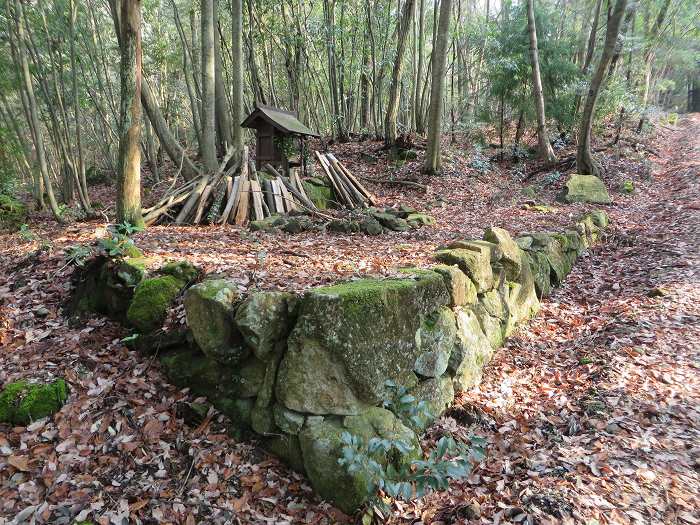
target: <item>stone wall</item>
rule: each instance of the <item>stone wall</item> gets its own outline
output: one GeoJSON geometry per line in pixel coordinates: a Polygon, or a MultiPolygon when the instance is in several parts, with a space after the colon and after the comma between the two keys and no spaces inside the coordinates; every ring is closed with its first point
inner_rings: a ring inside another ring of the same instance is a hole
{"type": "Polygon", "coordinates": [[[206,279],[187,288],[185,277],[172,276],[172,268],[141,278],[126,315],[134,327],[154,326],[164,316],[161,296],[157,313],[145,312],[146,320],[130,315],[144,308],[147,289],[165,290],[162,280],[169,280],[168,297],[172,296],[174,285],[183,288],[189,331],[182,334],[140,334],[136,345],[148,350],[160,345],[160,361],[171,382],[204,396],[231,420],[235,433],[259,439],[263,447],[306,475],[321,496],[349,513],[367,499],[365,472],[348,473],[338,462],[343,446],[340,436],[346,431],[363,438],[399,438],[414,445],[413,450],[391,461],[406,461],[420,453],[417,436],[429,422],[413,420],[387,403],[397,391],[406,392],[429,408],[433,418],[439,417],[452,402],[456,393],[478,384],[484,366],[517,326],[537,313],[541,299],[566,277],[578,255],[595,242],[608,221],[604,212],[593,212],[562,233],[532,233],[513,239],[504,229],[487,228],[483,240],[459,240],[437,249],[435,266],[429,269],[403,269],[400,279],[363,279],[311,290],[301,295],[279,292],[255,292],[242,297],[235,283],[222,279],[206,279]]]}

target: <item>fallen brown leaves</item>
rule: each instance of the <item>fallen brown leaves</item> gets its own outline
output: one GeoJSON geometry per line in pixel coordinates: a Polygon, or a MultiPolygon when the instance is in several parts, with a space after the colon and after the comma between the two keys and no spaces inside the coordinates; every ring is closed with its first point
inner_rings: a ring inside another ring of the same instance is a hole
{"type": "MultiPolygon", "coordinates": [[[[692,148],[700,122],[696,116],[680,131],[667,133],[657,146],[661,156],[650,180],[628,156],[606,158],[608,187],[615,189],[625,177],[634,180],[638,193],[630,198],[615,194],[613,230],[606,242],[580,261],[564,286],[544,304],[541,314],[498,352],[479,388],[462,396],[456,406],[426,435],[427,442],[448,431],[458,437],[476,433],[488,439],[488,457],[468,480],[417,502],[395,504],[391,522],[404,523],[697,523],[700,426],[698,386],[699,291],[698,283],[698,152],[692,148]],[[648,296],[651,289],[664,289],[657,298],[648,296]]],[[[55,417],[16,428],[0,427],[0,522],[34,519],[36,523],[69,524],[86,517],[101,524],[129,522],[140,523],[337,523],[348,518],[316,499],[306,481],[254,447],[255,443],[237,443],[225,434],[223,417],[212,411],[198,428],[186,427],[178,417],[176,405],[192,396],[167,384],[155,360],[129,352],[120,341],[126,332],[111,322],[94,318],[79,326],[69,326],[60,309],[67,298],[70,268],[64,267],[60,250],[72,244],[92,241],[98,222],[63,227],[33,222],[36,240],[0,235],[0,360],[0,384],[20,378],[66,377],[71,389],[70,401],[55,417]]],[[[372,185],[384,205],[406,203],[437,216],[438,228],[378,237],[304,234],[258,234],[231,227],[155,227],[139,235],[136,242],[157,259],[187,257],[211,271],[226,272],[247,289],[253,287],[299,289],[362,274],[387,275],[398,265],[427,264],[434,247],[451,238],[478,235],[490,223],[518,232],[567,225],[584,207],[560,207],[547,215],[523,209],[519,182],[504,171],[476,175],[460,152],[464,145],[446,146],[448,174],[439,178],[415,176],[420,160],[392,169],[382,155],[376,167],[366,167],[358,157],[367,144],[338,145],[336,154],[358,175],[383,176],[394,169],[397,179],[412,176],[429,187],[428,193],[383,185],[372,185]]],[[[549,203],[563,180],[543,187],[540,199],[549,203]]]]}

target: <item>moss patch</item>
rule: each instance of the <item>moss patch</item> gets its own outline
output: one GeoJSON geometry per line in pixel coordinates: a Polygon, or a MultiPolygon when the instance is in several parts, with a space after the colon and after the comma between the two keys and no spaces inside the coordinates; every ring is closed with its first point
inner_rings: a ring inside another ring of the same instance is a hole
{"type": "Polygon", "coordinates": [[[193,282],[199,278],[201,271],[188,261],[170,261],[163,266],[160,270],[161,273],[172,276],[184,282],[189,283],[193,282]]]}
{"type": "Polygon", "coordinates": [[[128,322],[142,333],[147,333],[157,329],[162,325],[166,317],[168,309],[171,303],[177,296],[184,285],[183,281],[169,275],[144,280],[135,289],[133,299],[127,313],[128,322]]]}
{"type": "Polygon", "coordinates": [[[33,421],[50,415],[58,411],[65,402],[68,396],[68,387],[63,379],[59,379],[51,383],[45,384],[31,384],[26,381],[19,381],[7,384],[0,394],[0,422],[7,422],[12,424],[25,425],[33,421]]]}
{"type": "Polygon", "coordinates": [[[15,230],[19,228],[22,224],[26,222],[28,213],[27,208],[22,202],[11,196],[4,194],[0,194],[0,229],[15,230]]]}

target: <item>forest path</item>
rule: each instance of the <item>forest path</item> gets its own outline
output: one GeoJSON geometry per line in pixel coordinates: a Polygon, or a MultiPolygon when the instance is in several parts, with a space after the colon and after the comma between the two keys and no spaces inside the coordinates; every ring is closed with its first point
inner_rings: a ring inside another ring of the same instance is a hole
{"type": "Polygon", "coordinates": [[[563,523],[700,523],[696,510],[700,507],[700,272],[699,260],[700,230],[698,179],[700,172],[700,115],[692,114],[675,129],[665,127],[657,141],[658,155],[650,178],[624,206],[611,207],[612,226],[606,241],[579,260],[563,286],[545,302],[539,315],[506,345],[487,368],[481,388],[465,395],[451,414],[474,427],[457,426],[457,432],[485,434],[489,441],[487,459],[467,482],[452,485],[448,493],[431,495],[417,508],[406,509],[406,517],[421,513],[425,522],[463,523],[480,515],[482,522],[563,523]]]}

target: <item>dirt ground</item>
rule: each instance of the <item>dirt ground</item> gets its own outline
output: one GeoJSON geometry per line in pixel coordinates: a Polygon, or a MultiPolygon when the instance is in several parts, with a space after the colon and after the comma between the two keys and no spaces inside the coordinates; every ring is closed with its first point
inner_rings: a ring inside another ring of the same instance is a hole
{"type": "MultiPolygon", "coordinates": [[[[414,503],[395,503],[391,522],[410,523],[698,523],[700,478],[699,347],[700,325],[698,185],[700,116],[692,114],[675,128],[659,127],[657,138],[604,153],[605,179],[615,203],[605,208],[614,222],[605,241],[578,262],[565,284],[546,301],[538,317],[518,332],[487,367],[481,387],[463,395],[426,436],[426,444],[448,431],[457,436],[479,435],[488,439],[487,457],[469,479],[414,503]],[[628,196],[617,190],[625,179],[634,181],[635,193],[628,196]]],[[[32,235],[0,234],[0,384],[26,377],[66,377],[72,391],[68,404],[53,418],[22,428],[0,427],[0,524],[32,515],[37,523],[67,523],[87,517],[101,523],[121,523],[122,517],[145,523],[333,523],[350,519],[316,499],[305,480],[256,448],[253,442],[236,443],[225,434],[223,417],[215,413],[196,429],[185,426],[177,417],[176,402],[192,397],[166,383],[155,360],[129,352],[120,341],[127,332],[110,322],[96,317],[79,326],[69,325],[61,309],[68,296],[71,268],[64,263],[62,251],[72,244],[90,242],[104,222],[75,223],[61,227],[38,215],[30,224],[32,235]]],[[[490,224],[516,232],[552,229],[571,223],[587,206],[560,206],[553,201],[565,178],[543,172],[523,183],[524,173],[509,165],[478,173],[472,149],[461,143],[447,146],[447,176],[416,176],[421,159],[394,168],[380,152],[378,165],[366,165],[359,153],[379,148],[378,142],[332,146],[337,157],[359,176],[410,178],[428,186],[427,191],[399,186],[367,183],[385,206],[408,204],[436,216],[437,227],[373,237],[327,233],[255,233],[235,227],[154,227],[136,236],[136,244],[155,259],[184,258],[237,280],[241,287],[300,289],[362,275],[389,275],[399,266],[429,264],[433,249],[447,240],[479,235],[490,224]],[[537,203],[553,205],[551,214],[526,209],[525,184],[535,186],[537,203]]]]}

